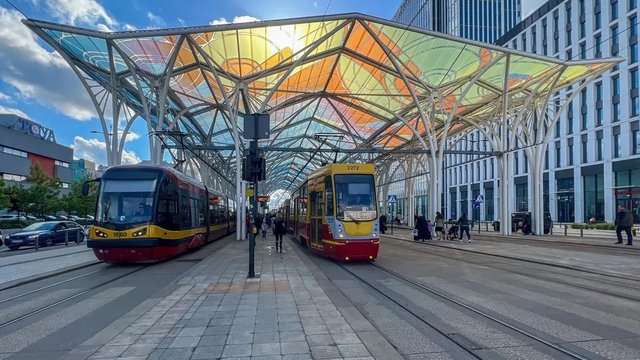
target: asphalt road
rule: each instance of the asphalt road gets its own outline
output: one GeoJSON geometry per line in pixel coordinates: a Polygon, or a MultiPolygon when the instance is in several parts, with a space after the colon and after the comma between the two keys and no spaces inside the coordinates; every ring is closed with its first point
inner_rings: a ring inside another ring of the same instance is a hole
{"type": "Polygon", "coordinates": [[[0,359],[83,359],[94,352],[139,316],[135,312],[147,309],[176,288],[176,278],[233,239],[231,235],[208,245],[203,248],[168,261],[152,265],[115,266],[100,264],[3,291],[0,295],[0,306],[3,310],[0,315],[0,359]]]}

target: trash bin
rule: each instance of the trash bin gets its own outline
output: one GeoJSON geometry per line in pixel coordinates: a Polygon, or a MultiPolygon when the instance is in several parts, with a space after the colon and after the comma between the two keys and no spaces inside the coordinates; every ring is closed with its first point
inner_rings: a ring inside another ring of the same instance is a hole
{"type": "Polygon", "coordinates": [[[500,231],[500,222],[498,221],[494,221],[492,225],[495,232],[496,230],[496,232],[500,231]]]}

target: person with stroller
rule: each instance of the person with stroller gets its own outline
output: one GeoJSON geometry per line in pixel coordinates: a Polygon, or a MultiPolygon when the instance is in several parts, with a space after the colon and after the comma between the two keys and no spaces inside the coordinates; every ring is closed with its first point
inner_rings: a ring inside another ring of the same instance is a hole
{"type": "Polygon", "coordinates": [[[427,239],[431,240],[431,237],[429,231],[429,226],[427,221],[423,215],[421,214],[420,213],[416,221],[415,227],[415,231],[414,240],[418,241],[422,240],[423,242],[427,239]]]}
{"type": "Polygon", "coordinates": [[[460,227],[456,224],[452,224],[452,226],[450,227],[446,236],[446,239],[452,241],[458,238],[458,235],[460,227]]]}
{"type": "Polygon", "coordinates": [[[435,230],[436,240],[445,239],[444,224],[444,219],[443,215],[439,212],[436,212],[435,221],[435,230]]]}
{"type": "Polygon", "coordinates": [[[466,213],[463,213],[461,217],[458,219],[458,223],[460,226],[460,241],[463,241],[463,238],[465,231],[467,235],[467,242],[471,242],[469,222],[467,218],[466,213]]]}

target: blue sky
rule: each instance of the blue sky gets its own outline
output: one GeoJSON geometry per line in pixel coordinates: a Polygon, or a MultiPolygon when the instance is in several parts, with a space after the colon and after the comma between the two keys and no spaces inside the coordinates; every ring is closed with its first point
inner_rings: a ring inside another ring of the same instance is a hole
{"type": "MultiPolygon", "coordinates": [[[[94,108],[79,81],[63,60],[20,23],[21,15],[4,0],[0,0],[0,77],[0,112],[15,112],[55,130],[57,142],[75,148],[76,156],[107,164],[104,150],[103,135],[91,133],[100,130],[100,125],[94,108]]],[[[101,30],[120,30],[205,25],[214,22],[227,21],[232,22],[235,18],[250,17],[262,20],[317,15],[351,12],[359,12],[384,18],[392,17],[401,0],[280,0],[276,1],[244,0],[207,1],[203,0],[176,1],[158,0],[100,1],[96,0],[12,0],[14,4],[28,17],[101,30]]],[[[125,147],[124,162],[135,162],[149,158],[145,124],[140,120],[135,123],[125,147]]],[[[534,10],[543,0],[523,0],[523,16],[534,10]]]]}

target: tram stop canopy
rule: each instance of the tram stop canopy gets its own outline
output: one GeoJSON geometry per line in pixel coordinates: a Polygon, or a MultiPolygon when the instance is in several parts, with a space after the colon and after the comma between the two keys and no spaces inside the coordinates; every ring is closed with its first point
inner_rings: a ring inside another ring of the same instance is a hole
{"type": "MultiPolygon", "coordinates": [[[[429,149],[442,153],[442,141],[476,128],[512,119],[516,109],[547,103],[550,94],[607,70],[619,61],[615,60],[566,61],[543,57],[423,30],[360,14],[343,14],[327,16],[211,26],[107,33],[36,20],[24,20],[25,24],[59,52],[69,63],[86,86],[104,123],[105,107],[127,108],[146,120],[150,130],[171,130],[165,136],[192,149],[215,165],[218,176],[232,177],[236,171],[234,156],[238,146],[242,150],[242,114],[264,112],[270,113],[272,136],[260,146],[290,148],[292,152],[267,152],[269,190],[299,182],[322,162],[320,156],[313,157],[307,167],[311,150],[319,148],[379,152],[401,149],[429,149]]],[[[113,164],[118,164],[116,135],[107,148],[117,155],[109,157],[113,164]]],[[[158,144],[152,145],[152,160],[161,161],[158,144]]],[[[344,159],[355,155],[341,154],[344,159]]]]}

